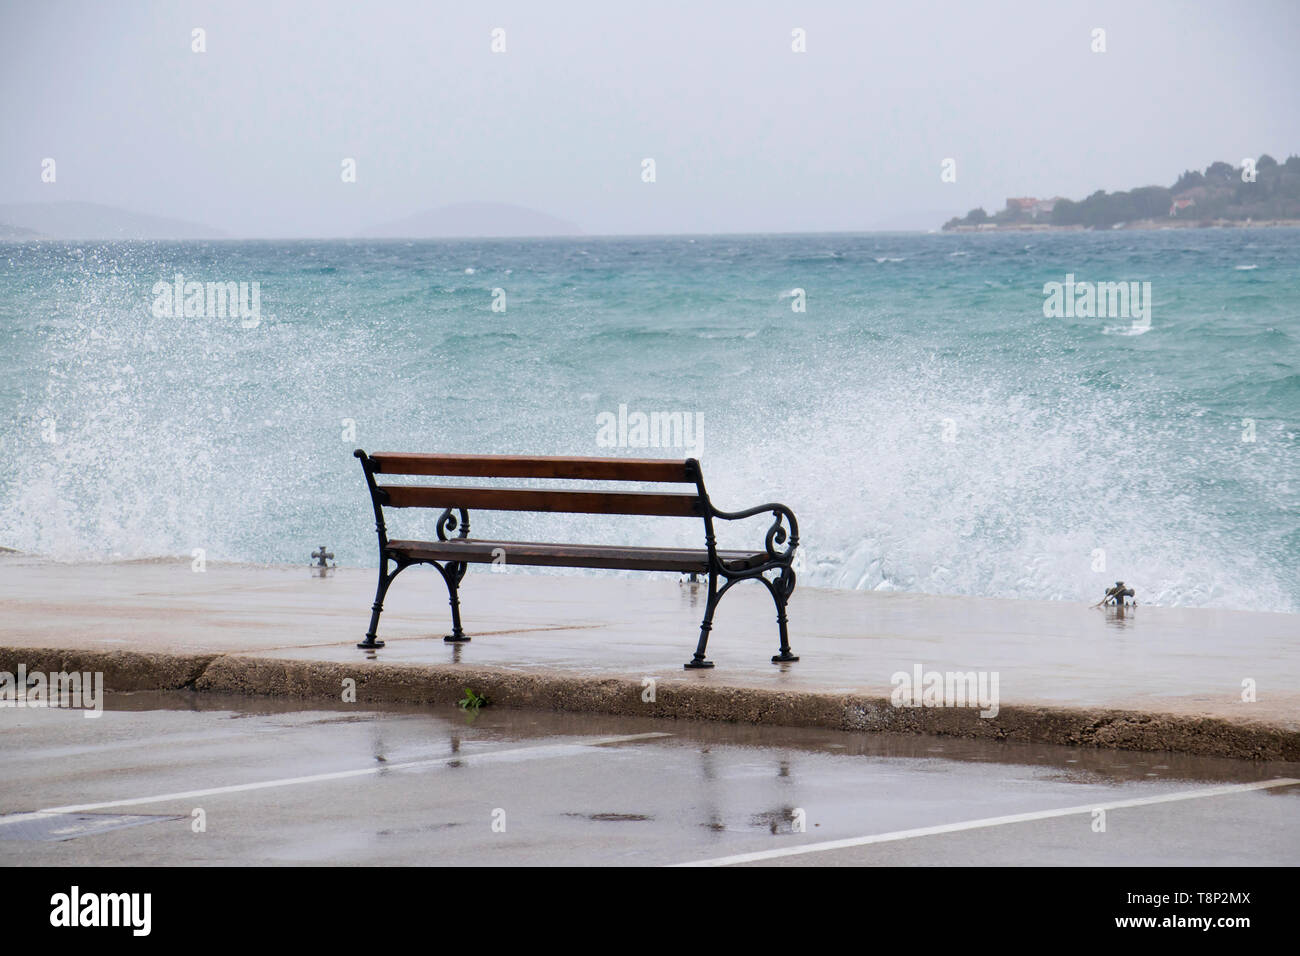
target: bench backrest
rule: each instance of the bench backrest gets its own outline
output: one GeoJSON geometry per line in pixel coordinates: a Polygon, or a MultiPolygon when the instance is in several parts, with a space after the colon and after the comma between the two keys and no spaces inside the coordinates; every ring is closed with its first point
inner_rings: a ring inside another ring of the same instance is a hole
{"type": "Polygon", "coordinates": [[[354,454],[361,460],[377,506],[400,508],[423,507],[449,509],[669,516],[708,518],[708,505],[698,461],[684,460],[528,456],[415,454],[382,452],[371,456],[359,449],[354,454]],[[433,485],[381,484],[375,476],[396,475],[587,480],[695,485],[691,492],[603,491],[598,490],[477,487],[433,485]]]}

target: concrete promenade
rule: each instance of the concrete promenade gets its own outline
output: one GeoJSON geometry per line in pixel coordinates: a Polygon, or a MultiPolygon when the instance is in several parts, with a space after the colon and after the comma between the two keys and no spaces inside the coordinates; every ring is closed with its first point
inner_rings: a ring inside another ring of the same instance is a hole
{"type": "Polygon", "coordinates": [[[830,591],[799,587],[790,605],[791,641],[799,663],[773,665],[777,639],[771,599],[759,585],[739,585],[722,601],[710,643],[711,671],[683,671],[697,637],[704,596],[670,576],[587,577],[470,570],[462,587],[462,613],[471,644],[443,644],[449,625],[445,587],[432,569],[407,570],[390,591],[379,633],[388,645],[376,653],[356,649],[368,622],[375,573],[342,568],[326,579],[312,578],[306,568],[209,564],[203,574],[178,561],[60,564],[15,554],[0,557],[0,670],[99,670],[112,690],[191,688],[201,691],[338,700],[346,679],[356,681],[358,703],[452,703],[469,687],[505,707],[847,730],[915,733],[1272,760],[1300,760],[1300,657],[1295,652],[1298,617],[1268,613],[1141,607],[1124,618],[1080,604],[830,591]],[[893,674],[930,671],[997,674],[997,716],[982,717],[978,706],[892,707],[893,674]],[[1252,682],[1256,701],[1243,701],[1243,682],[1252,682]]]}

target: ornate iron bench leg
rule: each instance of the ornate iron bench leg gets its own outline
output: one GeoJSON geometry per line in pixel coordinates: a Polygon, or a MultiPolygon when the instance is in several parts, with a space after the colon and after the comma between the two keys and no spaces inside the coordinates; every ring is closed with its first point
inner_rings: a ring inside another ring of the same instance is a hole
{"type": "Polygon", "coordinates": [[[464,633],[461,622],[458,592],[459,584],[467,569],[467,564],[463,562],[451,562],[444,567],[436,564],[448,587],[453,626],[452,633],[444,636],[444,641],[448,643],[463,643],[468,642],[472,639],[464,633]]]}
{"type": "Polygon", "coordinates": [[[388,570],[389,558],[382,557],[375,600],[372,606],[372,615],[368,631],[365,637],[365,641],[357,644],[357,648],[373,649],[385,646],[385,642],[377,640],[377,627],[382,611],[384,598],[392,581],[405,565],[399,564],[390,574],[388,570]]]}
{"type": "Polygon", "coordinates": [[[770,658],[774,663],[798,661],[799,657],[793,654],[789,645],[788,634],[788,621],[786,611],[788,599],[794,590],[795,576],[793,568],[785,567],[774,581],[768,585],[776,604],[780,641],[780,653],[770,658]]]}
{"type": "Polygon", "coordinates": [[[715,667],[713,663],[705,659],[706,648],[712,625],[713,616],[720,597],[717,587],[717,572],[711,571],[709,575],[708,590],[708,595],[704,617],[702,622],[699,640],[692,660],[684,665],[684,669],[702,669],[715,667]]]}

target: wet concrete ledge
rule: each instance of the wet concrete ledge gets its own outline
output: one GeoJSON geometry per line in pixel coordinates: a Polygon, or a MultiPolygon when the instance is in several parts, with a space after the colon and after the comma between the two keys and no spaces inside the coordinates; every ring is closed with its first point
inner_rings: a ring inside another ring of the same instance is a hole
{"type": "Polygon", "coordinates": [[[656,681],[654,701],[643,700],[646,689],[639,680],[542,672],[530,673],[464,665],[387,664],[371,661],[353,664],[221,654],[175,654],[67,649],[0,647],[0,671],[15,672],[21,662],[28,672],[101,671],[108,691],[191,689],[200,692],[340,701],[346,679],[354,679],[358,706],[394,703],[448,706],[461,699],[467,687],[497,706],[513,708],[866,732],[906,733],[1261,760],[1300,761],[1300,730],[1259,721],[1235,721],[1216,717],[1103,708],[1003,705],[995,718],[981,718],[975,708],[894,708],[887,697],[702,685],[668,680],[656,681]]]}

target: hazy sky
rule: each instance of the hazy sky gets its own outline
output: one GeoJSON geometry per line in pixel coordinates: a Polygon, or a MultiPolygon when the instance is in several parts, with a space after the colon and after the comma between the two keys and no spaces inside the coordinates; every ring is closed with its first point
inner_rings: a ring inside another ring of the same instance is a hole
{"type": "Polygon", "coordinates": [[[1182,169],[1269,152],[1279,159],[1300,150],[1300,2],[1070,2],[708,2],[323,2],[0,2],[0,202],[86,200],[200,222],[244,236],[344,235],[445,202],[496,201],[529,206],[600,233],[928,229],[979,204],[992,211],[1013,195],[1069,195],[1172,182],[1182,169]],[[957,183],[940,182],[941,160],[957,160],[957,183]],[[342,158],[356,158],[357,182],[341,182],[342,158]],[[39,180],[44,157],[57,161],[57,183],[39,180]],[[207,53],[190,51],[194,27],[206,29],[207,53]],[[657,182],[640,181],[644,157],[656,159],[657,182]],[[794,28],[806,29],[807,53],[790,50],[794,28]],[[1089,50],[1096,27],[1106,29],[1106,53],[1089,50]],[[506,53],[490,52],[495,27],[505,29],[506,53]]]}

